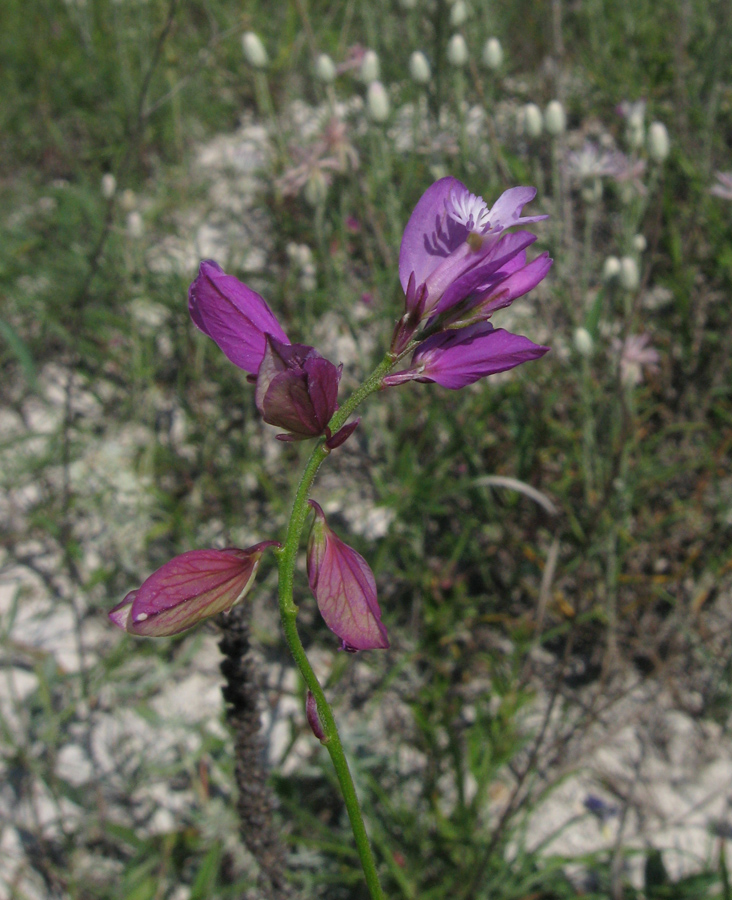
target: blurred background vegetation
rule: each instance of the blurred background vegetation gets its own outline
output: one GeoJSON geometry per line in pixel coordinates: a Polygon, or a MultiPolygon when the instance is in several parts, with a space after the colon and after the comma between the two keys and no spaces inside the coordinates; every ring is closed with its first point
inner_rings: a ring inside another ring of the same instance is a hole
{"type": "MultiPolygon", "coordinates": [[[[258,420],[247,381],[189,322],[185,294],[201,257],[210,256],[265,295],[288,332],[345,365],[344,392],[381,357],[403,302],[396,267],[402,228],[422,191],[444,173],[458,177],[489,203],[515,183],[537,185],[538,246],[556,259],[547,282],[495,321],[552,347],[547,358],[458,393],[416,384],[371,399],[355,437],[329,460],[316,493],[337,529],[374,567],[392,650],[347,658],[315,615],[302,577],[302,629],[338,704],[388,896],[410,898],[730,898],[725,858],[727,781],[716,790],[722,807],[701,824],[703,854],[681,849],[670,863],[669,818],[643,799],[644,760],[675,743],[729,754],[732,599],[732,370],[732,198],[710,193],[717,173],[732,170],[732,19],[723,0],[447,3],[442,0],[249,3],[213,0],[4,0],[0,14],[0,534],[2,540],[0,749],[1,891],[8,897],[193,898],[257,896],[256,867],[237,838],[231,740],[223,726],[214,624],[174,640],[142,643],[110,631],[105,611],[172,555],[196,547],[249,544],[280,535],[306,447],[280,445],[258,420]],[[364,47],[376,51],[391,110],[376,122],[360,72],[364,47]],[[543,109],[555,99],[566,109],[566,130],[532,133],[527,103],[543,109]],[[247,65],[240,38],[247,30],[259,34],[271,61],[264,70],[247,65]],[[646,141],[651,121],[666,125],[671,150],[663,160],[646,141]],[[600,774],[592,753],[603,746],[624,763],[614,777],[600,774]],[[570,782],[575,795],[555,821],[542,805],[570,782]],[[410,78],[410,54],[422,50],[432,66],[427,84],[410,78]],[[596,836],[592,850],[560,841],[571,825],[596,836]],[[321,52],[341,68],[331,84],[315,75],[321,52]],[[454,33],[464,36],[468,62],[455,66],[454,33]],[[503,60],[482,59],[490,37],[500,40],[503,60]],[[689,724],[682,739],[668,722],[689,724]]],[[[272,571],[262,568],[252,619],[265,689],[265,736],[295,888],[302,897],[361,898],[367,896],[327,759],[306,732],[300,692],[279,637],[272,571]]],[[[705,770],[696,757],[667,778],[705,770]]]]}

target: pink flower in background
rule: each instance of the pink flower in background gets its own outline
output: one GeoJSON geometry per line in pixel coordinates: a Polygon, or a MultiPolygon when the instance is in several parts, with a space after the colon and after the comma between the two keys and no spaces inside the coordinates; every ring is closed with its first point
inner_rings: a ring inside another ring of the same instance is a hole
{"type": "Polygon", "coordinates": [[[189,629],[202,620],[228,610],[243,599],[251,588],[263,551],[269,547],[281,545],[275,541],[264,541],[248,549],[200,550],[188,551],[168,562],[145,580],[140,588],[131,592],[107,614],[111,621],[120,628],[138,636],[170,636],[189,629]]]}
{"type": "Polygon", "coordinates": [[[629,335],[622,343],[616,339],[613,345],[615,350],[620,352],[620,376],[622,383],[628,386],[636,386],[643,381],[644,370],[654,373],[658,371],[659,352],[649,345],[651,335],[645,334],[639,335],[629,335]]]}
{"type": "Polygon", "coordinates": [[[323,510],[314,500],[308,500],[315,514],[307,551],[307,567],[309,583],[325,623],[341,640],[343,649],[351,651],[389,648],[389,643],[385,626],[381,623],[381,613],[377,600],[375,580],[372,571],[363,557],[337,537],[327,524],[323,510]]]}
{"type": "Polygon", "coordinates": [[[732,172],[716,172],[715,177],[718,183],[714,185],[710,188],[710,193],[721,198],[732,201],[732,172]]]}

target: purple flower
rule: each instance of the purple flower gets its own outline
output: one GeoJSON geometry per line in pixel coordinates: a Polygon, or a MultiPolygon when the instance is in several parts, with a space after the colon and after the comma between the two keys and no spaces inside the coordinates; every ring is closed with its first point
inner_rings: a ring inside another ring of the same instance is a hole
{"type": "Polygon", "coordinates": [[[321,614],[327,625],[341,640],[343,650],[354,651],[389,647],[386,629],[381,620],[381,612],[377,601],[375,580],[372,571],[362,556],[339,539],[328,526],[322,508],[314,500],[308,500],[315,514],[307,551],[307,568],[310,587],[316,599],[321,614]]]}
{"type": "Polygon", "coordinates": [[[215,261],[205,260],[200,264],[199,273],[189,288],[189,311],[194,324],[205,334],[213,339],[231,362],[253,375],[257,374],[265,352],[265,335],[270,335],[284,344],[290,344],[289,340],[264,299],[258,294],[234,277],[226,274],[215,261]]]}
{"type": "Polygon", "coordinates": [[[170,636],[186,630],[204,619],[228,610],[245,597],[252,585],[263,551],[269,546],[281,546],[275,541],[265,541],[247,549],[202,550],[188,551],[168,562],[144,581],[140,588],[131,592],[109,612],[109,617],[116,626],[138,636],[170,636]]]}
{"type": "Polygon", "coordinates": [[[440,313],[459,303],[491,279],[514,257],[536,239],[534,235],[526,232],[500,237],[507,228],[548,218],[544,215],[527,217],[520,216],[523,207],[535,197],[536,189],[529,187],[514,187],[503,193],[490,209],[481,197],[471,194],[462,183],[453,177],[446,177],[433,184],[419,200],[405,228],[400,251],[399,267],[401,284],[405,292],[407,313],[418,321],[433,313],[440,313]]]}
{"type": "Polygon", "coordinates": [[[324,433],[331,418],[337,407],[337,392],[342,368],[321,357],[315,349],[307,345],[283,343],[267,334],[266,347],[257,377],[255,398],[257,406],[265,421],[273,425],[286,429],[288,435],[277,435],[281,440],[304,440],[324,433]]]}
{"type": "Polygon", "coordinates": [[[428,338],[418,346],[413,356],[409,369],[384,377],[383,384],[389,387],[413,380],[424,382],[435,382],[449,389],[459,389],[475,382],[483,377],[513,368],[525,362],[542,356],[550,348],[535,344],[527,338],[501,329],[494,329],[489,322],[481,322],[461,329],[441,332],[428,338]]]}

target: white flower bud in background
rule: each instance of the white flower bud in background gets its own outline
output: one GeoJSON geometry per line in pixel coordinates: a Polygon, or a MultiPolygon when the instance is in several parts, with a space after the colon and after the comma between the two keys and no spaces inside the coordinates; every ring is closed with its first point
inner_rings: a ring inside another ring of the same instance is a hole
{"type": "Polygon", "coordinates": [[[524,106],[521,114],[523,130],[528,137],[533,139],[541,136],[543,125],[542,114],[540,108],[535,103],[529,103],[524,106]]]}
{"type": "Polygon", "coordinates": [[[635,150],[639,149],[643,146],[645,137],[645,130],[642,123],[639,125],[628,125],[627,134],[628,145],[635,150]]]}
{"type": "Polygon", "coordinates": [[[503,61],[503,51],[499,40],[495,37],[490,37],[486,42],[483,49],[482,58],[483,63],[488,69],[493,70],[499,69],[503,61]]]}
{"type": "Polygon", "coordinates": [[[466,43],[462,35],[458,33],[452,36],[449,41],[447,47],[447,58],[451,65],[458,67],[462,67],[468,62],[468,51],[466,43]]]}
{"type": "Polygon", "coordinates": [[[305,184],[303,191],[304,198],[311,207],[316,208],[322,205],[327,197],[328,185],[326,178],[318,168],[312,170],[305,184]]]}
{"type": "Polygon", "coordinates": [[[640,282],[640,278],[637,263],[632,257],[624,256],[620,261],[620,265],[619,280],[622,287],[629,291],[633,291],[637,289],[640,282]]]}
{"type": "Polygon", "coordinates": [[[602,275],[602,280],[607,283],[617,278],[621,270],[621,264],[617,257],[613,256],[608,256],[603,264],[602,275]]]}
{"type": "Polygon", "coordinates": [[[360,79],[364,84],[368,85],[379,80],[380,74],[380,65],[379,58],[376,52],[372,50],[366,50],[363,57],[359,74],[360,79]]]}
{"type": "Polygon", "coordinates": [[[650,157],[657,162],[663,162],[668,156],[670,148],[669,136],[666,128],[664,124],[660,122],[653,122],[649,127],[647,144],[650,157]]]}
{"type": "Polygon", "coordinates": [[[102,196],[106,199],[110,199],[114,196],[116,189],[116,180],[114,175],[110,173],[106,173],[102,176],[101,183],[101,190],[102,196]]]}
{"type": "Polygon", "coordinates": [[[431,69],[428,61],[425,55],[420,51],[414,51],[410,57],[409,68],[412,79],[419,84],[428,84],[431,78],[431,69]]]}
{"type": "Polygon", "coordinates": [[[253,32],[247,32],[242,35],[242,48],[246,60],[254,69],[263,69],[267,67],[269,63],[268,55],[263,44],[258,35],[253,32]]]}
{"type": "Polygon", "coordinates": [[[553,136],[557,136],[563,133],[566,128],[566,116],[565,111],[561,103],[557,100],[552,100],[547,106],[544,116],[544,124],[547,132],[553,136]]]}
{"type": "Polygon", "coordinates": [[[456,0],[450,11],[450,22],[452,27],[459,28],[468,19],[470,11],[469,8],[464,0],[456,0]]]}
{"type": "Polygon", "coordinates": [[[128,188],[123,191],[120,198],[120,203],[123,210],[128,212],[136,208],[137,202],[135,192],[128,188]]]}
{"type": "Polygon", "coordinates": [[[142,237],[144,233],[144,223],[141,215],[138,211],[134,210],[128,213],[126,223],[128,236],[133,239],[138,239],[142,237]]]}
{"type": "Polygon", "coordinates": [[[334,82],[336,75],[336,68],[332,58],[325,53],[318,55],[315,66],[315,73],[317,78],[322,82],[328,84],[334,82]]]}
{"type": "Polygon", "coordinates": [[[390,112],[390,101],[386,90],[380,81],[373,81],[369,86],[367,92],[367,110],[370,117],[373,121],[380,123],[384,122],[389,118],[390,112]]]}
{"type": "Polygon", "coordinates": [[[645,236],[639,233],[633,237],[632,244],[633,248],[639,253],[643,253],[647,247],[647,242],[645,236]]]}
{"type": "Polygon", "coordinates": [[[573,339],[575,348],[579,354],[585,357],[589,357],[592,354],[594,342],[588,330],[583,327],[579,327],[574,331],[573,339]]]}
{"type": "Polygon", "coordinates": [[[407,10],[411,10],[415,8],[417,4],[417,0],[400,0],[400,4],[403,9],[407,10]]]}

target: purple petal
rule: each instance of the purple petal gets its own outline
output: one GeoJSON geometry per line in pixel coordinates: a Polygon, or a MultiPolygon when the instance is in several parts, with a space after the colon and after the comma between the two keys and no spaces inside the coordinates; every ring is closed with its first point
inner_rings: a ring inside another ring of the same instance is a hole
{"type": "Polygon", "coordinates": [[[549,348],[534,344],[527,338],[499,329],[495,329],[486,321],[455,331],[442,332],[425,340],[416,350],[409,369],[385,378],[384,385],[392,386],[411,380],[435,382],[444,387],[455,390],[475,382],[483,377],[512,368],[522,363],[542,356],[549,348]]]}
{"type": "Polygon", "coordinates": [[[465,242],[469,232],[467,228],[461,225],[448,216],[446,202],[453,191],[468,193],[466,187],[454,177],[446,177],[437,181],[426,190],[415,207],[405,228],[400,249],[399,269],[402,288],[407,291],[410,275],[414,272],[416,288],[420,286],[437,265],[465,242]]]}
{"type": "Polygon", "coordinates": [[[145,636],[169,636],[188,629],[203,619],[228,610],[243,598],[251,587],[263,551],[267,546],[279,545],[274,541],[266,541],[244,550],[237,549],[189,551],[171,560],[150,576],[137,591],[132,592],[108,614],[115,624],[133,634],[145,636]]]}
{"type": "Polygon", "coordinates": [[[376,585],[372,571],[362,556],[339,539],[328,526],[322,508],[312,499],[308,502],[316,513],[308,545],[307,564],[309,583],[321,613],[328,627],[341,639],[343,648],[348,650],[387,649],[389,645],[386,629],[381,620],[381,614],[376,595],[376,585]]]}
{"type": "Polygon", "coordinates": [[[508,306],[517,298],[527,293],[539,284],[551,268],[553,261],[545,252],[528,264],[507,275],[495,284],[474,304],[474,308],[483,317],[491,314],[497,310],[508,306]]]}
{"type": "Polygon", "coordinates": [[[213,339],[231,362],[248,372],[256,375],[265,352],[265,334],[270,334],[286,345],[290,342],[264,299],[233,276],[226,275],[218,264],[205,259],[200,266],[198,275],[189,288],[189,310],[194,324],[204,333],[213,339]]]}
{"type": "Polygon", "coordinates": [[[530,232],[521,231],[507,235],[497,242],[481,260],[479,264],[455,280],[445,291],[433,311],[432,315],[437,315],[456,305],[473,293],[486,287],[490,276],[495,275],[509,265],[512,259],[518,255],[538,238],[530,232]]]}
{"type": "Polygon", "coordinates": [[[491,232],[504,230],[515,225],[539,221],[546,219],[548,215],[542,215],[526,217],[520,217],[523,206],[532,201],[536,195],[536,189],[532,187],[514,187],[504,192],[498,199],[491,208],[489,218],[491,232]]]}
{"type": "Polygon", "coordinates": [[[334,434],[325,442],[328,449],[333,450],[340,446],[351,436],[358,426],[361,420],[360,417],[352,422],[345,425],[334,434]]]}

